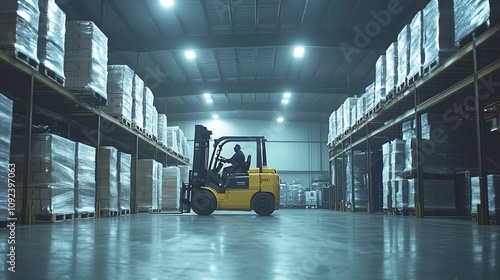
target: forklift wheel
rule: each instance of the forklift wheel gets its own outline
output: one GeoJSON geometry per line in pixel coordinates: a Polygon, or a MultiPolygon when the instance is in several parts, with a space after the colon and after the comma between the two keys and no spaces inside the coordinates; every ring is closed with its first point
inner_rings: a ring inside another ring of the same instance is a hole
{"type": "Polygon", "coordinates": [[[267,216],[271,215],[274,211],[275,207],[275,202],[273,197],[268,193],[258,193],[253,197],[252,202],[252,209],[258,214],[262,216],[267,216]]]}
{"type": "Polygon", "coordinates": [[[210,191],[206,190],[199,190],[201,191],[197,191],[193,194],[192,201],[192,208],[195,213],[199,215],[210,215],[216,208],[216,199],[215,197],[210,191]]]}

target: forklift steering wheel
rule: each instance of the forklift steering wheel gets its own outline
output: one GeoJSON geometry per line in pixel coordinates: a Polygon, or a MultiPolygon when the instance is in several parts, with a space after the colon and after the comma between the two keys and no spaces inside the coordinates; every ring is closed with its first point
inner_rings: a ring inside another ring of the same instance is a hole
{"type": "Polygon", "coordinates": [[[221,156],[220,155],[219,160],[221,162],[225,162],[223,163],[227,162],[227,159],[221,156]]]}

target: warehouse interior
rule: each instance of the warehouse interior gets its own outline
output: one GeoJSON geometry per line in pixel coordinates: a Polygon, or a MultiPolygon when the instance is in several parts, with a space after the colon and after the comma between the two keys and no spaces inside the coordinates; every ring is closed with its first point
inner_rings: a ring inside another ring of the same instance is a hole
{"type": "Polygon", "coordinates": [[[91,0],[0,0],[0,181],[0,279],[336,279],[498,279],[500,274],[497,215],[500,211],[500,20],[500,2],[495,0],[91,0]],[[239,151],[243,153],[241,167],[231,161],[239,151]],[[224,176],[229,161],[235,168],[224,176]]]}

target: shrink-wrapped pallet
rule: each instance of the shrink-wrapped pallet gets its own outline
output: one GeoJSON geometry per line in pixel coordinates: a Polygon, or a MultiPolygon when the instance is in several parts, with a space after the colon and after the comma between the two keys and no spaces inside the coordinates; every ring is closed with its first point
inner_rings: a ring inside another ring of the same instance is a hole
{"type": "Polygon", "coordinates": [[[398,40],[397,44],[398,48],[398,79],[397,86],[399,87],[405,84],[407,76],[409,72],[409,66],[410,44],[410,25],[406,25],[401,31],[398,36],[398,40]]]}
{"type": "Polygon", "coordinates": [[[396,89],[398,85],[398,46],[397,42],[393,42],[386,51],[386,99],[390,93],[391,94],[395,93],[396,89]]]}
{"type": "Polygon", "coordinates": [[[152,134],[157,140],[158,138],[158,115],[159,115],[157,110],[155,106],[153,106],[153,117],[152,134]]]}
{"type": "Polygon", "coordinates": [[[158,114],[157,132],[158,136],[158,142],[161,144],[166,146],[167,142],[167,116],[164,114],[158,114]]]}
{"type": "Polygon", "coordinates": [[[411,79],[421,73],[422,62],[423,42],[423,32],[422,17],[422,13],[420,10],[415,16],[411,22],[410,27],[410,32],[409,55],[409,61],[408,65],[409,65],[407,78],[411,79]]]}
{"type": "Polygon", "coordinates": [[[365,103],[366,111],[367,113],[372,110],[374,109],[375,103],[375,85],[376,84],[372,83],[365,89],[365,103]]]}
{"type": "Polygon", "coordinates": [[[144,128],[143,104],[144,102],[144,83],[142,79],[135,73],[133,80],[132,97],[132,123],[140,128],[144,128]]]}
{"type": "Polygon", "coordinates": [[[157,200],[157,206],[160,211],[162,209],[163,197],[162,199],[163,187],[163,164],[159,162],[156,162],[156,186],[157,196],[156,194],[157,200]]]}
{"type": "Polygon", "coordinates": [[[5,182],[0,187],[0,221],[6,221],[9,216],[8,209],[8,197],[9,179],[13,180],[14,185],[20,170],[16,170],[21,166],[16,167],[15,165],[9,165],[11,137],[12,124],[13,102],[0,93],[0,178],[1,182],[5,182]]]}
{"type": "Polygon", "coordinates": [[[86,213],[95,213],[96,191],[96,178],[95,174],[96,166],[96,149],[97,148],[80,143],[76,143],[76,155],[75,192],[75,213],[79,214],[86,213]]]}
{"type": "Polygon", "coordinates": [[[118,195],[119,199],[118,202],[118,206],[119,210],[130,210],[131,204],[130,206],[131,200],[131,155],[119,151],[118,156],[118,195]]]}
{"type": "Polygon", "coordinates": [[[59,8],[54,0],[39,0],[40,18],[39,24],[37,52],[40,63],[40,65],[51,71],[64,80],[65,77],[64,72],[65,38],[66,26],[65,27],[66,18],[66,14],[59,8]]]}
{"type": "Polygon", "coordinates": [[[144,118],[143,123],[143,127],[145,131],[151,134],[152,134],[153,130],[154,120],[154,96],[152,92],[149,87],[145,86],[144,88],[143,95],[143,116],[144,118]]]}
{"type": "Polygon", "coordinates": [[[102,98],[107,100],[107,73],[108,51],[108,39],[94,23],[90,21],[66,21],[65,56],[64,68],[66,79],[66,86],[69,90],[77,93],[94,92],[102,98]]]}
{"type": "Polygon", "coordinates": [[[476,29],[484,24],[490,25],[491,21],[496,24],[498,20],[500,9],[500,3],[496,0],[454,0],[455,33],[455,42],[457,45],[466,37],[475,31],[476,29]]]}
{"type": "Polygon", "coordinates": [[[157,186],[158,188],[157,161],[150,159],[142,159],[138,161],[136,181],[136,199],[138,208],[137,211],[142,212],[146,212],[153,211],[159,209],[158,200],[158,193],[157,186]]]}
{"type": "Polygon", "coordinates": [[[353,126],[353,122],[351,121],[355,118],[352,118],[352,114],[353,110],[355,113],[355,109],[357,105],[357,98],[353,97],[347,97],[342,106],[343,107],[342,112],[343,110],[343,122],[344,128],[342,129],[344,132],[348,130],[353,126]]]}
{"type": "Polygon", "coordinates": [[[118,211],[118,202],[119,198],[118,193],[118,151],[116,148],[109,146],[99,147],[99,154],[97,166],[98,169],[96,197],[97,202],[99,202],[101,211],[118,211]]]}
{"type": "MultiPolygon", "coordinates": [[[[489,217],[497,217],[500,213],[500,175],[494,174],[488,174],[487,177],[486,188],[487,186],[488,206],[489,217]]],[[[481,204],[480,193],[479,177],[471,177],[471,214],[477,215],[477,205],[481,204]]]]}
{"type": "Polygon", "coordinates": [[[386,64],[386,55],[381,55],[378,59],[376,63],[375,72],[375,80],[374,97],[373,102],[375,107],[376,107],[380,104],[384,103],[386,100],[386,64]]]}
{"type": "Polygon", "coordinates": [[[107,68],[108,73],[107,80],[107,90],[108,102],[107,106],[101,106],[102,110],[112,116],[122,118],[129,122],[132,122],[132,96],[134,73],[132,69],[126,65],[108,65],[107,68]]]}
{"type": "Polygon", "coordinates": [[[176,210],[180,208],[180,196],[181,184],[182,184],[180,171],[179,167],[174,166],[170,166],[163,169],[163,176],[162,205],[162,210],[176,210]]]}
{"type": "Polygon", "coordinates": [[[365,93],[358,98],[356,108],[356,120],[360,120],[364,118],[364,116],[366,113],[366,107],[365,102],[366,100],[365,93]]]}
{"type": "Polygon", "coordinates": [[[39,64],[37,53],[38,34],[40,13],[38,0],[12,0],[10,1],[0,1],[0,16],[1,20],[0,25],[0,49],[1,49],[11,52],[15,52],[17,57],[23,58],[27,58],[37,65],[39,64]]]}

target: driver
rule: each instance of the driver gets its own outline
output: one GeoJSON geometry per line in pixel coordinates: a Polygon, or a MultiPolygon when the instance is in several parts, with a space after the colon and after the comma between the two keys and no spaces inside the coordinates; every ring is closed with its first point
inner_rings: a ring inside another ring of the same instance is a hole
{"type": "Polygon", "coordinates": [[[234,154],[231,158],[227,159],[221,157],[221,162],[225,162],[233,165],[224,168],[223,171],[222,177],[222,181],[225,185],[226,179],[228,174],[237,172],[243,165],[245,161],[245,156],[241,149],[240,145],[236,144],[234,148],[234,154]]]}

